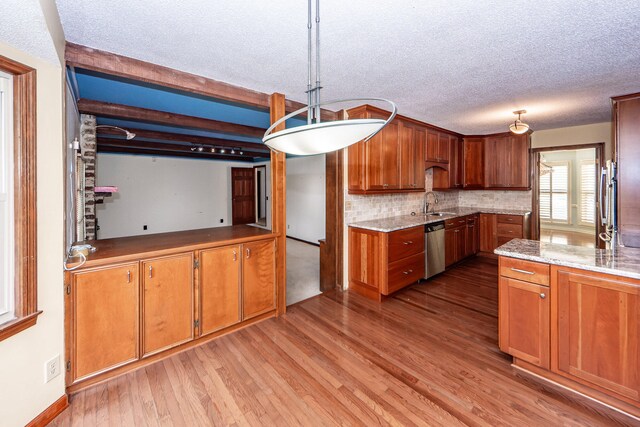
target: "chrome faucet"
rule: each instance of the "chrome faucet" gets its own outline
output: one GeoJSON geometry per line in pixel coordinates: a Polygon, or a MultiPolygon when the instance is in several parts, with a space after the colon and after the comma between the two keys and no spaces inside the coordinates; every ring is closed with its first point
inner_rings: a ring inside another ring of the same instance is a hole
{"type": "Polygon", "coordinates": [[[425,214],[429,212],[429,208],[438,204],[438,198],[436,193],[432,191],[430,191],[425,193],[425,207],[424,212],[425,214]],[[433,204],[429,203],[429,195],[433,195],[433,204]]]}

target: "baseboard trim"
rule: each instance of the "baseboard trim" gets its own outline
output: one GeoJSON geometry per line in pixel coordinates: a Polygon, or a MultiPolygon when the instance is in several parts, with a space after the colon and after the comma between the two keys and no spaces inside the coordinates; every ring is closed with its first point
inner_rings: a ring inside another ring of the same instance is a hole
{"type": "Polygon", "coordinates": [[[286,238],[298,241],[304,243],[308,244],[318,247],[321,245],[319,243],[315,243],[311,242],[301,239],[287,235],[286,238]]]}
{"type": "Polygon", "coordinates": [[[64,395],[57,400],[31,421],[27,425],[26,427],[39,427],[48,425],[52,421],[69,406],[68,397],[65,393],[64,395]]]}

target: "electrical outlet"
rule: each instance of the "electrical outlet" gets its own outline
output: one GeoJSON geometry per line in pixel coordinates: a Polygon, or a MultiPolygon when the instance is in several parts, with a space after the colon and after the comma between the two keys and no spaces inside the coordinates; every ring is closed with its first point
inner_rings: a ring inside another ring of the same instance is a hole
{"type": "Polygon", "coordinates": [[[147,230],[148,228],[148,226],[147,225],[143,225],[143,230],[147,230]]]}
{"type": "Polygon", "coordinates": [[[60,355],[57,356],[50,360],[46,362],[45,367],[45,382],[48,382],[59,375],[61,371],[60,368],[60,355]]]}

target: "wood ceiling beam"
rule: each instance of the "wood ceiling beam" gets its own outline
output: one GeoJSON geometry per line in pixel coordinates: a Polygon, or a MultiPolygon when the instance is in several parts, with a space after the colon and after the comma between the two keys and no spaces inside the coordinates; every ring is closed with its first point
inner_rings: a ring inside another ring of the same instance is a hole
{"type": "MultiPolygon", "coordinates": [[[[264,93],[178,70],[120,55],[72,43],[66,42],[65,57],[67,65],[89,70],[159,85],[244,105],[261,109],[269,109],[269,95],[264,93]]],[[[305,106],[305,104],[291,100],[285,100],[285,107],[287,112],[292,112],[305,106]]],[[[323,109],[322,114],[325,121],[336,120],[337,116],[335,112],[323,109]]]]}
{"type": "Polygon", "coordinates": [[[80,113],[96,115],[97,116],[137,120],[168,125],[195,128],[205,130],[263,138],[264,133],[264,129],[203,118],[143,108],[84,99],[78,100],[78,108],[80,113]]]}
{"type": "MultiPolygon", "coordinates": [[[[98,137],[97,142],[98,146],[106,146],[127,148],[144,149],[162,151],[175,151],[193,153],[200,155],[203,153],[214,154],[209,151],[197,152],[190,150],[191,146],[160,142],[128,140],[123,139],[103,138],[98,137]]],[[[243,157],[269,158],[270,154],[267,152],[258,152],[242,150],[243,152],[243,157]]]]}
{"type": "Polygon", "coordinates": [[[157,156],[185,157],[189,158],[208,159],[247,162],[253,162],[253,158],[242,156],[232,156],[220,155],[209,153],[201,153],[173,151],[168,151],[158,152],[150,150],[137,148],[114,147],[109,145],[100,146],[99,144],[96,151],[103,153],[137,154],[141,154],[157,156]]]}
{"type": "MultiPolygon", "coordinates": [[[[266,157],[268,157],[269,148],[265,145],[261,143],[256,143],[217,138],[206,137],[182,134],[131,128],[127,127],[128,131],[135,133],[136,137],[165,141],[184,142],[189,142],[214,147],[222,147],[250,149],[256,151],[263,151],[266,157]]],[[[119,130],[111,128],[99,127],[96,132],[100,135],[117,135],[122,136],[123,132],[119,130]]]]}

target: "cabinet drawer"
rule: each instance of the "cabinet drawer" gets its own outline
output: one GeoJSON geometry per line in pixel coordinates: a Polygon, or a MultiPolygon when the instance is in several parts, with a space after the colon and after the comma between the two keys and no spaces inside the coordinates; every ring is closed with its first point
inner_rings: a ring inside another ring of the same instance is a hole
{"type": "Polygon", "coordinates": [[[390,232],[388,238],[388,258],[389,264],[393,262],[424,251],[424,226],[420,226],[407,229],[390,232]]]}
{"type": "Polygon", "coordinates": [[[530,261],[504,257],[500,257],[500,276],[512,278],[528,282],[546,286],[549,286],[550,269],[549,265],[530,261]]]}
{"type": "Polygon", "coordinates": [[[389,264],[388,275],[386,289],[382,289],[381,293],[387,295],[408,285],[415,282],[424,277],[425,271],[425,257],[424,252],[422,252],[411,256],[389,264]]]}
{"type": "Polygon", "coordinates": [[[521,215],[506,215],[500,214],[498,215],[497,216],[497,222],[499,223],[512,224],[518,224],[522,225],[523,223],[523,216],[521,215]]]}
{"type": "Polygon", "coordinates": [[[462,225],[465,225],[468,217],[455,217],[457,218],[452,218],[445,221],[445,228],[448,229],[458,227],[462,225]]]}
{"type": "Polygon", "coordinates": [[[522,225],[516,224],[507,224],[498,222],[497,227],[497,236],[515,238],[523,238],[523,229],[522,225]]]}

